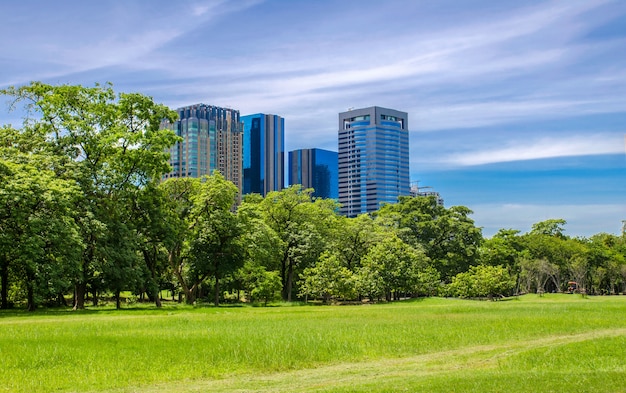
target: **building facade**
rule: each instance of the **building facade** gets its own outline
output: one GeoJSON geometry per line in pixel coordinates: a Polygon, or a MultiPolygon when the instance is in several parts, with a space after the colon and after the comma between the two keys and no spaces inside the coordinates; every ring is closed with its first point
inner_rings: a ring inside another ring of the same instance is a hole
{"type": "Polygon", "coordinates": [[[431,187],[427,186],[428,187],[419,187],[416,182],[415,184],[411,184],[410,191],[410,195],[414,197],[434,197],[438,205],[444,206],[444,200],[441,196],[439,192],[433,191],[431,187]]]}
{"type": "Polygon", "coordinates": [[[339,113],[338,149],[339,201],[341,205],[341,214],[351,217],[379,210],[381,203],[396,203],[399,196],[410,195],[409,148],[408,114],[397,110],[378,107],[370,107],[339,113]]]}
{"type": "Polygon", "coordinates": [[[284,119],[278,115],[258,114],[242,116],[243,128],[243,194],[256,193],[265,196],[268,192],[281,190],[284,186],[284,119]]]}
{"type": "Polygon", "coordinates": [[[200,177],[212,174],[216,169],[228,180],[234,183],[241,192],[242,188],[242,137],[243,125],[240,120],[240,115],[238,110],[203,104],[196,104],[177,109],[180,118],[175,123],[164,123],[163,127],[173,130],[183,140],[170,148],[170,164],[173,170],[163,178],[194,177],[200,177]]]}
{"type": "Polygon", "coordinates": [[[317,197],[326,198],[338,199],[338,153],[331,151],[314,148],[312,149],[302,149],[289,152],[289,185],[301,184],[303,189],[310,188],[314,189],[313,196],[317,197]]]}

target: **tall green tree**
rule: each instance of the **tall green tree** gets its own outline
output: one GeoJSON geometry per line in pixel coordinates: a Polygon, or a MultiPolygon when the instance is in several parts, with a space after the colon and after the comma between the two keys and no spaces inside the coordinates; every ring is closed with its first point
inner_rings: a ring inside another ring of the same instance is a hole
{"type": "Polygon", "coordinates": [[[192,214],[196,197],[200,191],[201,181],[196,178],[173,178],[165,181],[158,186],[159,190],[163,193],[165,200],[165,205],[163,218],[167,229],[163,241],[167,254],[168,264],[172,273],[175,277],[185,298],[186,303],[191,304],[196,300],[196,295],[199,283],[190,281],[189,272],[190,243],[192,238],[192,231],[195,220],[192,214]]]}
{"type": "Polygon", "coordinates": [[[520,231],[511,229],[501,229],[493,237],[484,240],[479,249],[479,257],[482,264],[495,266],[499,265],[503,265],[513,269],[524,248],[523,240],[520,235],[520,231]]]}
{"type": "Polygon", "coordinates": [[[163,188],[159,187],[159,183],[156,181],[149,184],[137,194],[132,212],[133,219],[136,223],[134,236],[137,242],[143,262],[142,292],[145,291],[150,299],[155,302],[156,307],[162,307],[160,293],[163,285],[171,280],[167,277],[168,267],[168,256],[166,246],[167,239],[172,236],[169,225],[172,212],[168,211],[170,207],[163,188]]]}
{"type": "Polygon", "coordinates": [[[509,229],[500,229],[493,237],[484,240],[478,251],[480,264],[494,266],[504,266],[513,277],[514,275],[518,291],[521,284],[521,270],[520,261],[524,256],[525,244],[519,230],[509,229]]]}
{"type": "Polygon", "coordinates": [[[214,280],[214,303],[218,306],[220,297],[220,282],[226,275],[230,275],[243,265],[247,245],[243,238],[245,226],[234,211],[234,206],[238,191],[235,185],[224,178],[218,171],[212,175],[199,179],[191,178],[169,179],[160,184],[158,188],[163,195],[165,207],[161,216],[164,222],[165,231],[161,233],[163,247],[167,252],[168,263],[184,294],[187,304],[196,301],[201,285],[209,279],[214,280]]]}
{"type": "Polygon", "coordinates": [[[550,219],[535,223],[532,225],[530,233],[532,235],[543,235],[547,236],[560,238],[564,238],[564,227],[566,224],[566,220],[562,219],[550,219]]]}
{"type": "Polygon", "coordinates": [[[218,171],[212,175],[204,178],[199,191],[193,200],[192,217],[192,234],[190,252],[190,274],[198,285],[208,277],[212,277],[214,281],[214,304],[219,306],[220,294],[220,279],[226,275],[233,273],[243,265],[243,245],[241,241],[242,227],[233,209],[238,193],[237,187],[231,182],[225,179],[218,171]]]}
{"type": "Polygon", "coordinates": [[[282,190],[270,192],[258,205],[267,224],[280,240],[278,246],[277,253],[274,257],[279,266],[282,286],[282,295],[284,300],[291,301],[294,285],[300,272],[306,267],[314,263],[326,247],[325,241],[330,233],[329,229],[335,226],[337,206],[334,201],[326,199],[312,199],[312,189],[303,190],[299,185],[282,190]]]}
{"type": "Polygon", "coordinates": [[[560,274],[559,267],[548,260],[544,258],[532,258],[526,253],[519,260],[521,271],[521,281],[525,283],[525,291],[530,292],[534,289],[536,293],[543,294],[547,289],[546,285],[551,279],[553,283],[559,281],[560,274]]]}
{"type": "Polygon", "coordinates": [[[614,294],[622,292],[626,287],[624,286],[626,277],[622,272],[626,272],[626,249],[623,249],[624,237],[604,233],[600,233],[585,239],[585,243],[587,250],[587,258],[590,269],[592,273],[590,282],[592,291],[598,294],[614,294]]]}
{"type": "Polygon", "coordinates": [[[130,250],[112,252],[110,244],[117,241],[123,247],[135,247],[128,242],[123,242],[121,236],[125,236],[126,230],[106,232],[112,226],[132,228],[134,223],[128,221],[132,195],[149,182],[169,171],[166,149],[178,140],[172,131],[160,129],[161,122],[165,119],[172,121],[177,117],[175,112],[162,105],[157,104],[149,97],[139,94],[115,93],[110,85],[90,87],[67,85],[52,86],[35,81],[29,85],[4,89],[0,93],[14,98],[13,105],[24,103],[31,117],[27,118],[23,127],[27,133],[33,133],[46,139],[49,152],[60,158],[52,169],[58,177],[76,182],[80,188],[82,200],[74,206],[81,219],[77,220],[85,247],[80,268],[75,277],[75,309],[84,308],[85,296],[88,286],[101,267],[106,267],[109,277],[118,276],[128,267],[130,250]],[[118,236],[112,239],[106,236],[118,236]]]}
{"type": "Polygon", "coordinates": [[[389,233],[385,233],[384,229],[377,225],[371,216],[367,214],[363,214],[353,218],[349,218],[344,216],[337,216],[335,227],[331,227],[330,246],[344,266],[354,273],[360,267],[362,258],[366,255],[370,248],[382,240],[389,233]]]}
{"type": "Polygon", "coordinates": [[[420,273],[430,271],[429,260],[419,245],[417,248],[408,245],[396,236],[392,235],[385,238],[378,244],[372,247],[362,261],[362,265],[357,272],[358,291],[372,299],[379,299],[384,298],[389,301],[393,300],[401,294],[411,294],[423,290],[420,273]]]}
{"type": "Polygon", "coordinates": [[[587,251],[585,245],[577,239],[573,239],[564,235],[564,226],[567,221],[560,219],[551,219],[533,224],[531,231],[522,237],[526,249],[526,253],[532,260],[541,261],[539,265],[543,271],[549,278],[548,285],[544,288],[537,288],[543,290],[561,292],[566,289],[567,280],[573,280],[580,277],[582,266],[587,266],[586,261],[583,265],[582,260],[586,260],[587,256],[587,251]],[[577,266],[574,270],[570,265],[575,262],[577,266]]]}
{"type": "Polygon", "coordinates": [[[9,274],[20,281],[15,283],[25,289],[28,310],[34,310],[40,300],[46,300],[59,297],[65,292],[77,267],[76,263],[82,250],[82,243],[75,224],[72,209],[78,196],[77,187],[71,182],[56,177],[54,172],[45,167],[49,164],[47,155],[36,153],[25,153],[7,137],[8,133],[0,137],[3,142],[0,151],[0,245],[1,307],[6,309],[9,305],[7,289],[9,285],[9,274]]]}
{"type": "Polygon", "coordinates": [[[258,194],[249,194],[244,196],[243,201],[237,209],[237,215],[242,229],[241,240],[244,265],[235,275],[237,286],[246,292],[249,300],[254,301],[261,299],[266,301],[274,300],[274,289],[277,279],[278,285],[277,291],[280,295],[282,284],[280,273],[280,262],[277,256],[281,253],[282,241],[277,234],[267,223],[260,205],[264,198],[258,194]]]}
{"type": "Polygon", "coordinates": [[[439,205],[434,197],[403,197],[399,198],[398,203],[383,205],[377,214],[377,221],[383,225],[397,230],[399,237],[409,244],[423,249],[441,275],[444,280],[449,280],[459,272],[467,271],[470,266],[477,263],[478,255],[478,248],[483,240],[481,229],[475,226],[473,220],[469,217],[472,211],[465,206],[454,206],[449,208],[439,205]]]}
{"type": "Polygon", "coordinates": [[[357,295],[355,274],[340,262],[338,255],[325,251],[319,258],[315,265],[305,268],[302,275],[302,281],[300,287],[300,295],[322,298],[324,302],[328,302],[332,299],[353,299],[357,295]]]}

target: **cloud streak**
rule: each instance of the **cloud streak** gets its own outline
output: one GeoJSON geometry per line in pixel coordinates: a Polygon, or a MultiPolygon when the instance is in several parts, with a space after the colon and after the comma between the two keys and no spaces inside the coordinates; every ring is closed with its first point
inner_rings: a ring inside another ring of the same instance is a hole
{"type": "Polygon", "coordinates": [[[415,31],[393,40],[394,46],[384,45],[392,40],[385,35],[355,41],[349,33],[341,32],[328,44],[316,44],[313,54],[309,42],[322,32],[315,30],[287,37],[277,46],[244,53],[235,48],[230,57],[217,57],[208,63],[202,59],[188,58],[182,63],[177,56],[163,56],[159,50],[133,62],[134,66],[172,75],[183,75],[194,82],[174,84],[160,92],[165,97],[169,92],[186,91],[174,104],[179,105],[213,98],[224,99],[245,111],[258,111],[253,107],[273,108],[273,112],[295,115],[292,131],[296,134],[309,133],[312,116],[300,123],[296,118],[305,118],[309,102],[316,106],[316,114],[324,114],[325,120],[316,120],[329,139],[334,138],[336,113],[346,107],[379,104],[396,107],[410,113],[413,120],[411,131],[430,131],[454,128],[472,128],[523,121],[530,118],[557,118],[575,115],[620,112],[624,109],[626,82],[615,75],[619,70],[607,64],[604,70],[583,68],[573,77],[573,71],[581,61],[587,61],[603,47],[605,51],[617,50],[625,44],[619,40],[600,43],[580,43],[575,39],[603,21],[586,17],[587,13],[610,2],[555,2],[527,8],[504,16],[485,14],[481,19],[447,28],[436,33],[415,31]],[[369,53],[375,47],[377,56],[367,56],[365,61],[353,61],[369,53]],[[371,99],[389,94],[390,98],[381,103],[371,99]]]}
{"type": "Polygon", "coordinates": [[[613,134],[595,134],[593,135],[553,138],[547,137],[532,141],[519,140],[508,144],[508,146],[474,151],[452,155],[443,159],[445,163],[463,166],[468,166],[527,160],[574,156],[610,154],[617,154],[624,151],[624,147],[620,145],[620,140],[618,136],[613,134]]]}
{"type": "MultiPolygon", "coordinates": [[[[40,71],[35,75],[31,72],[28,76],[20,74],[0,80],[0,86],[25,83],[31,80],[65,79],[87,71],[119,66],[129,69],[143,68],[148,69],[160,69],[159,65],[155,63],[156,55],[160,49],[203,26],[210,25],[216,18],[224,18],[226,14],[237,12],[260,3],[259,0],[245,0],[232,4],[226,4],[222,1],[216,1],[197,3],[187,7],[183,5],[175,6],[172,10],[172,4],[163,5],[161,14],[153,12],[160,7],[146,9],[129,7],[108,7],[104,2],[76,5],[67,16],[68,20],[61,22],[59,26],[49,27],[54,32],[48,37],[23,30],[21,39],[9,41],[4,55],[39,64],[40,71]],[[93,21],[91,26],[80,25],[80,20],[93,21]],[[173,14],[185,23],[172,23],[173,14]],[[56,31],[67,32],[63,34],[56,31]]],[[[42,28],[55,21],[44,13],[46,8],[42,6],[39,14],[32,17],[41,20],[42,28]]]]}

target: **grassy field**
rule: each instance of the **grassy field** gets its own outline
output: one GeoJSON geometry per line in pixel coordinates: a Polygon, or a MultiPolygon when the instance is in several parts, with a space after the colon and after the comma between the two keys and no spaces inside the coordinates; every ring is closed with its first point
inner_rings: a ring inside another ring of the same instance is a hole
{"type": "Polygon", "coordinates": [[[575,295],[526,296],[496,303],[436,298],[388,304],[356,306],[228,307],[207,308],[172,305],[159,309],[137,306],[119,311],[104,309],[80,311],[0,312],[0,392],[244,392],[248,391],[285,392],[626,392],[626,296],[585,298],[575,295]]]}

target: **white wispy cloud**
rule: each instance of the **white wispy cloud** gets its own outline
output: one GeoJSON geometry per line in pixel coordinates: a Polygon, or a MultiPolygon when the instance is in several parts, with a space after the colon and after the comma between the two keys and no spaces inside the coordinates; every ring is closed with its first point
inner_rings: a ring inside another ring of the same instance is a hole
{"type": "MultiPolygon", "coordinates": [[[[134,70],[139,68],[154,69],[162,68],[157,64],[158,56],[152,57],[163,47],[204,25],[209,25],[213,20],[258,4],[262,0],[244,0],[236,2],[226,2],[222,0],[198,2],[187,7],[182,5],[175,8],[176,13],[172,15],[172,5],[168,4],[161,13],[155,12],[155,7],[144,8],[134,5],[112,7],[96,4],[86,4],[74,7],[71,14],[65,16],[68,20],[59,27],[55,26],[51,33],[47,36],[38,31],[23,30],[15,40],[9,40],[1,46],[7,58],[38,65],[38,70],[29,69],[28,75],[19,71],[14,75],[0,76],[0,86],[23,83],[33,80],[63,80],[79,73],[110,67],[134,70]],[[173,23],[174,19],[184,20],[184,23],[173,23]],[[88,24],[81,25],[83,18],[88,24]]],[[[39,19],[45,21],[46,15],[36,15],[39,19]]],[[[37,28],[42,29],[49,27],[43,24],[37,28]]]]}
{"type": "Polygon", "coordinates": [[[212,9],[216,3],[216,2],[211,3],[208,4],[206,3],[197,4],[192,6],[192,14],[195,16],[202,16],[204,15],[212,9]]]}
{"type": "Polygon", "coordinates": [[[550,97],[534,96],[497,100],[489,98],[481,101],[481,97],[476,97],[477,100],[472,102],[470,98],[465,98],[466,102],[446,104],[440,102],[435,104],[425,105],[414,108],[412,112],[416,114],[419,121],[415,123],[414,131],[430,131],[442,129],[463,128],[473,128],[496,124],[516,122],[521,120],[555,118],[567,116],[576,116],[603,113],[613,113],[622,112],[626,106],[626,100],[619,97],[584,97],[581,91],[578,96],[568,97],[559,95],[550,97]]]}
{"type": "Polygon", "coordinates": [[[565,137],[546,137],[534,140],[518,140],[509,142],[506,146],[490,148],[455,154],[442,158],[442,161],[449,164],[465,166],[478,165],[507,162],[573,156],[615,154],[624,152],[623,142],[618,134],[592,134],[592,135],[565,137]]]}
{"type": "MultiPolygon", "coordinates": [[[[582,44],[574,39],[593,27],[597,20],[581,20],[585,13],[608,2],[571,2],[553,2],[525,8],[503,16],[486,14],[477,20],[433,32],[416,31],[393,39],[394,45],[385,45],[391,38],[383,35],[355,41],[341,31],[331,43],[316,44],[314,55],[308,42],[314,41],[309,32],[286,37],[286,41],[257,51],[239,53],[235,48],[233,56],[213,58],[209,63],[202,59],[187,58],[183,61],[177,56],[154,53],[144,59],[138,59],[134,64],[174,75],[185,75],[194,82],[171,85],[171,91],[185,91],[188,101],[226,96],[242,108],[258,106],[274,108],[274,112],[294,114],[293,108],[306,108],[308,102],[315,102],[329,119],[324,128],[333,129],[336,110],[365,103],[380,104],[367,97],[379,97],[395,90],[395,99],[385,104],[407,110],[414,120],[412,131],[429,131],[450,128],[467,128],[514,122],[531,118],[555,118],[577,114],[609,113],[622,111],[626,102],[617,87],[626,85],[610,73],[620,72],[616,69],[604,71],[606,80],[598,80],[598,70],[580,71],[574,76],[569,70],[603,45],[605,50],[615,50],[623,45],[618,41],[604,43],[582,44]],[[366,61],[354,61],[371,52],[375,48],[376,56],[368,55],[366,61]],[[610,78],[615,86],[607,88],[610,78]]],[[[296,127],[295,133],[307,131],[296,127]]]]}
{"type": "Polygon", "coordinates": [[[190,9],[193,16],[200,17],[205,16],[216,17],[231,14],[265,2],[265,0],[239,0],[235,2],[226,0],[201,0],[190,5],[190,9]]]}

